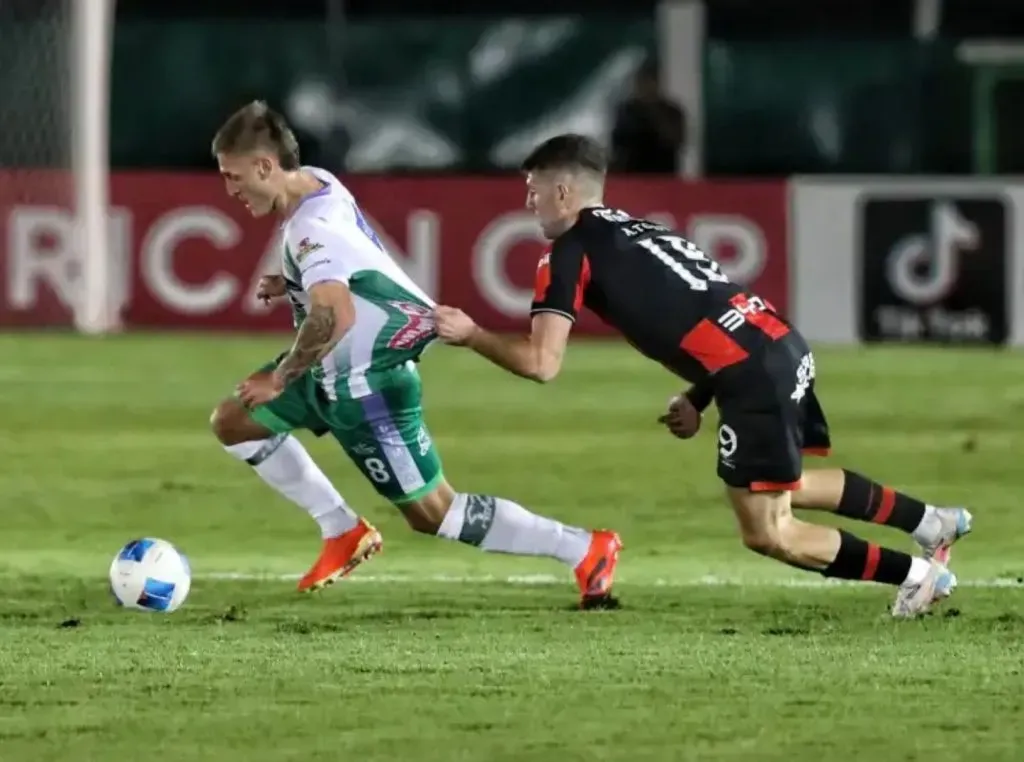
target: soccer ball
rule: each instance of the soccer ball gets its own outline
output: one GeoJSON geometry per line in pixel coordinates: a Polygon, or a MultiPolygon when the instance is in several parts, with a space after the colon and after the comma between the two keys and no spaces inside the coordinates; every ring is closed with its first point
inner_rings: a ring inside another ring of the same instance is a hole
{"type": "Polygon", "coordinates": [[[109,571],[110,589],[118,604],[130,609],[167,613],[177,610],[184,602],[190,591],[191,572],[188,560],[169,541],[153,538],[141,538],[127,543],[115,556],[109,571]]]}

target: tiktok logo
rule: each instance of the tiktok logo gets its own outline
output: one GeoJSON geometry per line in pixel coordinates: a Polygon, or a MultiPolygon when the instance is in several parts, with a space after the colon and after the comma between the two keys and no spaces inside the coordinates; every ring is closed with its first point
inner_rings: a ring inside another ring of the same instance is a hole
{"type": "Polygon", "coordinates": [[[1007,341],[1012,316],[1007,286],[1012,258],[1012,201],[997,193],[961,195],[882,195],[857,199],[860,210],[860,249],[859,332],[865,340],[885,340],[999,344],[1007,341]]]}
{"type": "Polygon", "coordinates": [[[956,286],[960,267],[960,258],[964,252],[977,251],[981,244],[981,235],[977,225],[963,217],[954,204],[946,201],[940,201],[933,204],[930,215],[930,231],[905,237],[896,243],[889,255],[886,264],[886,274],[893,291],[907,301],[916,304],[932,304],[940,301],[949,295],[956,286]]]}

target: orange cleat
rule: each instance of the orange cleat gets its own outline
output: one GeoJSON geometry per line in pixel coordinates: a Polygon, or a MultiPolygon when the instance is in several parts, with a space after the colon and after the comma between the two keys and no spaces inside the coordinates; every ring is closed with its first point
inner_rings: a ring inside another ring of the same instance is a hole
{"type": "Polygon", "coordinates": [[[382,538],[380,533],[364,519],[360,519],[357,526],[340,536],[325,540],[320,556],[312,568],[298,583],[298,591],[303,592],[321,589],[348,575],[361,563],[368,560],[382,549],[382,538]]]}
{"type": "Polygon", "coordinates": [[[600,530],[593,533],[588,553],[583,560],[575,569],[575,574],[581,593],[581,608],[617,607],[617,603],[611,595],[612,586],[622,544],[619,534],[606,530],[600,530]]]}

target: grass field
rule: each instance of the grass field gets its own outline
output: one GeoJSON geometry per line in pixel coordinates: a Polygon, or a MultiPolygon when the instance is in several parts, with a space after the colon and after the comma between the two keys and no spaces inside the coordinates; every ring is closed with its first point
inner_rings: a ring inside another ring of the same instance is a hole
{"type": "MultiPolygon", "coordinates": [[[[208,411],[241,378],[280,348],[284,340],[150,336],[96,340],[30,335],[2,337],[0,570],[6,583],[0,613],[0,761],[94,760],[154,754],[173,762],[327,760],[532,762],[590,760],[813,762],[859,760],[876,762],[1020,760],[1024,747],[1024,562],[1019,464],[1024,447],[1024,356],[980,351],[885,349],[818,352],[819,389],[832,425],[838,465],[853,467],[932,502],[971,505],[977,529],[953,556],[963,585],[943,611],[923,621],[897,623],[888,618],[889,588],[823,585],[742,550],[715,478],[712,428],[688,444],[671,439],[653,423],[676,384],[671,377],[620,346],[576,344],[558,381],[542,387],[504,376],[468,353],[440,347],[423,362],[429,424],[458,488],[504,495],[569,522],[618,529],[625,542],[618,590],[625,608],[615,612],[574,612],[575,590],[566,571],[553,562],[518,560],[412,535],[328,441],[305,441],[346,497],[383,529],[386,551],[348,581],[316,597],[299,597],[293,583],[318,553],[318,532],[304,513],[273,495],[246,467],[224,454],[207,430],[208,411]],[[105,573],[117,547],[137,535],[164,536],[188,552],[197,578],[183,610],[166,617],[116,610],[107,595],[105,573]]],[[[907,548],[905,537],[873,526],[860,532],[907,548]]]]}

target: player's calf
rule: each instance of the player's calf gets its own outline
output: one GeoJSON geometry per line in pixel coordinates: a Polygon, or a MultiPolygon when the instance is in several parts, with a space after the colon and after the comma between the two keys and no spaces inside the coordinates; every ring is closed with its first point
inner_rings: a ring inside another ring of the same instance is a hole
{"type": "Polygon", "coordinates": [[[415,532],[432,536],[437,536],[451,505],[455,501],[457,494],[446,481],[442,481],[438,486],[422,498],[402,502],[397,504],[410,528],[415,532]]]}
{"type": "Polygon", "coordinates": [[[800,488],[792,493],[792,502],[795,508],[831,511],[848,518],[895,527],[911,535],[921,546],[928,558],[947,560],[949,546],[971,531],[972,517],[969,511],[959,508],[941,508],[927,504],[916,498],[875,482],[855,472],[844,469],[813,469],[804,472],[800,488]]]}
{"type": "Polygon", "coordinates": [[[213,433],[229,454],[251,466],[258,476],[278,493],[304,510],[317,522],[324,543],[319,558],[299,583],[299,590],[315,589],[330,583],[352,571],[358,564],[380,550],[381,541],[376,529],[360,520],[316,464],[298,439],[286,432],[274,433],[251,418],[243,406],[235,399],[228,399],[219,404],[211,415],[210,423],[213,433]]]}
{"type": "Polygon", "coordinates": [[[800,569],[823,572],[836,555],[839,545],[839,538],[835,530],[800,521],[792,515],[788,492],[754,492],[744,489],[730,487],[727,491],[739,524],[742,540],[748,549],[800,569]]]}
{"type": "Polygon", "coordinates": [[[803,522],[792,516],[790,494],[786,492],[756,492],[730,487],[728,493],[739,523],[744,542],[750,549],[797,568],[815,572],[830,578],[876,582],[901,587],[899,599],[905,604],[894,608],[894,615],[903,616],[921,613],[935,600],[947,596],[955,586],[955,577],[947,577],[948,571],[940,564],[867,542],[845,531],[803,522]]]}

